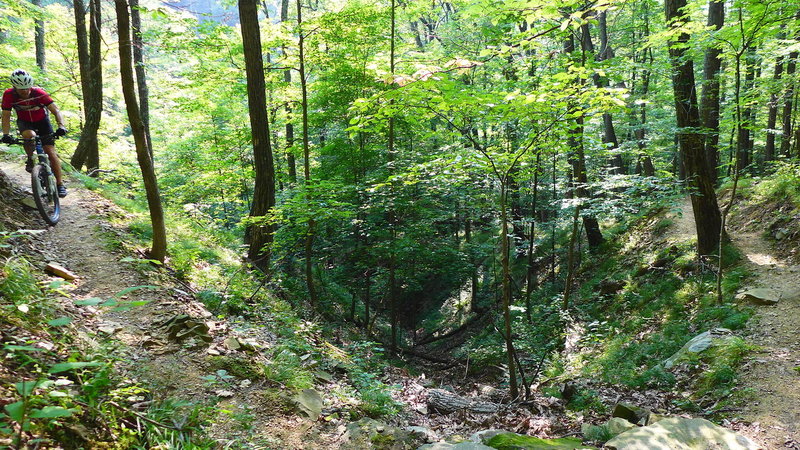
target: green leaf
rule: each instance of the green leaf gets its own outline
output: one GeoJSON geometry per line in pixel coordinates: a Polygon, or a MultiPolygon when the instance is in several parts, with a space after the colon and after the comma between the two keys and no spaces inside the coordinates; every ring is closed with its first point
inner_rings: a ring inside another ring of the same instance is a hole
{"type": "Polygon", "coordinates": [[[29,346],[11,345],[5,345],[3,350],[10,351],[43,351],[43,349],[38,347],[29,346]]]}
{"type": "Polygon", "coordinates": [[[38,385],[38,381],[25,381],[16,383],[15,384],[17,391],[21,396],[25,397],[29,396],[38,385]]]}
{"type": "Polygon", "coordinates": [[[78,306],[95,306],[105,301],[104,299],[98,298],[88,298],[90,299],[81,300],[77,300],[73,303],[78,306]]]}
{"type": "Polygon", "coordinates": [[[73,411],[62,407],[54,406],[46,406],[41,409],[34,409],[30,415],[31,418],[46,418],[67,417],[72,415],[73,411]]]}
{"type": "Polygon", "coordinates": [[[53,374],[67,371],[75,369],[79,369],[89,367],[97,367],[103,365],[98,362],[68,362],[66,363],[58,363],[51,367],[48,373],[53,374]]]}
{"type": "Polygon", "coordinates": [[[9,417],[13,420],[17,422],[22,422],[24,418],[24,402],[20,401],[10,404],[9,404],[4,407],[5,411],[9,414],[9,417]]]}
{"type": "Polygon", "coordinates": [[[151,302],[153,300],[142,300],[140,301],[133,301],[120,303],[118,307],[115,308],[111,311],[125,311],[139,306],[143,306],[151,302]]]}
{"type": "Polygon", "coordinates": [[[73,320],[69,317],[61,317],[48,321],[48,325],[56,327],[68,325],[73,320]]]}

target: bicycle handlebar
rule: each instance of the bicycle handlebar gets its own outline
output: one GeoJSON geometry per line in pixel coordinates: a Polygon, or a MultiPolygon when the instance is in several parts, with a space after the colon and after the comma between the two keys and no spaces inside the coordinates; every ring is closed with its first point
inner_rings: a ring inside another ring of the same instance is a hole
{"type": "Polygon", "coordinates": [[[37,135],[32,138],[24,138],[18,137],[13,141],[12,145],[23,145],[30,142],[35,142],[42,139],[47,138],[52,138],[56,140],[62,137],[54,133],[46,135],[37,135]]]}

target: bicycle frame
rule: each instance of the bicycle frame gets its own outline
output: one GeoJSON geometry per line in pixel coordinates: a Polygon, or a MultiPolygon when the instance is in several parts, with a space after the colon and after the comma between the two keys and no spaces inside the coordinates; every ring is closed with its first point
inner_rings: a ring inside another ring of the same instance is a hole
{"type": "MultiPolygon", "coordinates": [[[[60,204],[55,177],[50,164],[50,159],[48,154],[44,150],[41,136],[35,136],[32,138],[24,138],[15,140],[15,144],[20,144],[26,147],[29,145],[34,145],[34,151],[38,161],[31,170],[31,183],[33,195],[37,208],[42,218],[50,225],[54,225],[60,220],[60,204]]],[[[59,136],[52,136],[57,139],[59,136]]]]}

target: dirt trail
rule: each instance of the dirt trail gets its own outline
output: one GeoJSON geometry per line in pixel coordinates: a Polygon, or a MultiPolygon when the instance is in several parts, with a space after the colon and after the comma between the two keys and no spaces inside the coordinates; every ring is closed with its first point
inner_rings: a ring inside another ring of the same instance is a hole
{"type": "Polygon", "coordinates": [[[790,264],[773,256],[774,252],[759,233],[731,232],[731,238],[747,259],[746,263],[754,275],[751,285],[755,287],[765,287],[777,290],[782,296],[777,306],[758,306],[756,320],[751,321],[749,341],[763,348],[749,363],[742,378],[745,387],[753,390],[755,400],[745,409],[743,418],[752,424],[752,431],[759,433],[752,436],[759,440],[769,449],[789,448],[800,449],[800,370],[800,301],[800,266],[790,264]]]}
{"type": "MultiPolygon", "coordinates": [[[[74,301],[95,298],[110,299],[126,288],[156,284],[146,274],[136,268],[135,263],[122,261],[128,255],[119,249],[114,249],[117,230],[106,221],[109,216],[122,213],[111,202],[84,188],[79,183],[68,183],[69,195],[61,200],[62,214],[59,223],[54,227],[47,227],[35,210],[30,210],[43,232],[32,236],[33,263],[43,266],[49,262],[56,262],[79,276],[69,288],[70,299],[62,299],[67,311],[76,316],[73,323],[81,330],[98,339],[109,334],[128,345],[123,351],[127,357],[137,360],[156,355],[149,355],[142,345],[154,323],[170,313],[184,312],[190,309],[178,290],[168,284],[161,284],[158,289],[142,289],[126,295],[124,299],[130,301],[149,300],[149,305],[115,313],[107,308],[88,307],[74,307],[74,301]],[[103,326],[107,331],[97,332],[103,326]]],[[[30,177],[19,164],[0,160],[0,168],[14,184],[30,194],[30,177]]],[[[176,373],[180,373],[180,367],[173,367],[176,373]]]]}
{"type": "MultiPolygon", "coordinates": [[[[103,341],[115,342],[116,369],[121,376],[149,389],[153,400],[180,398],[196,403],[215,405],[221,385],[209,385],[207,376],[215,371],[206,363],[209,355],[228,354],[222,342],[228,336],[253,339],[260,344],[269,345],[263,331],[232,330],[231,324],[214,318],[188,291],[187,287],[158,271],[143,271],[139,265],[148,263],[131,260],[129,251],[120,248],[120,235],[125,233],[109,223],[109,217],[125,214],[113,204],[80,184],[67,180],[69,195],[61,200],[62,214],[60,221],[55,227],[47,227],[32,208],[26,211],[43,232],[30,237],[31,262],[43,271],[47,262],[57,262],[80,277],[67,287],[70,297],[61,300],[66,311],[73,316],[73,322],[88,347],[99,345],[103,341]],[[211,346],[186,342],[177,343],[170,340],[163,322],[180,315],[187,315],[210,327],[208,333],[213,340],[211,346]],[[130,292],[121,299],[129,301],[148,300],[147,305],[121,311],[91,306],[76,307],[73,301],[91,298],[110,299],[124,289],[136,286],[155,286],[130,292]]],[[[251,433],[236,428],[236,414],[241,413],[243,417],[251,411],[263,411],[260,381],[247,385],[225,386],[231,393],[212,409],[220,412],[222,403],[231,414],[217,414],[209,433],[222,445],[247,441],[267,442],[285,448],[331,448],[339,434],[321,432],[317,427],[308,434],[310,426],[302,427],[288,418],[268,411],[255,416],[251,433]]],[[[19,163],[0,159],[0,169],[18,188],[30,194],[30,176],[19,163]]]]}
{"type": "MultiPolygon", "coordinates": [[[[775,257],[776,253],[759,232],[744,232],[729,228],[730,237],[745,258],[745,264],[753,275],[747,287],[761,287],[774,289],[782,295],[777,306],[757,306],[756,317],[750,321],[747,339],[763,349],[752,357],[745,367],[741,380],[744,388],[753,391],[753,400],[747,404],[741,414],[743,422],[750,424],[740,431],[757,441],[767,449],[790,448],[800,450],[800,362],[800,267],[775,257]]],[[[684,241],[696,237],[690,200],[686,199],[681,204],[681,214],[676,214],[673,232],[674,239],[684,241]]]]}

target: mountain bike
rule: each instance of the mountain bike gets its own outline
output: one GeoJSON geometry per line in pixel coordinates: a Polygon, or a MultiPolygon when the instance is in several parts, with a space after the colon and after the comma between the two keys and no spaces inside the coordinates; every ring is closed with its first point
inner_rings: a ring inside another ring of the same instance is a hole
{"type": "MultiPolygon", "coordinates": [[[[26,139],[22,138],[15,140],[14,144],[23,145],[28,144],[32,142],[35,146],[35,153],[32,157],[37,158],[31,172],[31,179],[33,196],[38,211],[47,224],[52,225],[56,225],[60,217],[60,203],[58,195],[57,184],[55,176],[51,168],[49,156],[44,152],[40,135],[36,136],[32,139],[26,139]]],[[[58,139],[58,136],[52,135],[53,139],[58,139]]]]}

